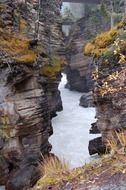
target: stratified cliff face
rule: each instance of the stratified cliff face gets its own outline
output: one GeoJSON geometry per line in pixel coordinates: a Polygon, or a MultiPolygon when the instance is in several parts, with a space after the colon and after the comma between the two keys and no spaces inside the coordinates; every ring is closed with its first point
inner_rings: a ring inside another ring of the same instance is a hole
{"type": "Polygon", "coordinates": [[[51,123],[51,115],[62,109],[62,104],[58,87],[61,75],[60,73],[61,69],[61,64],[63,61],[58,55],[58,51],[62,42],[61,29],[59,22],[60,10],[61,3],[57,0],[54,0],[55,7],[52,7],[52,1],[45,1],[46,3],[41,5],[41,10],[44,6],[45,14],[38,17],[37,11],[39,7],[37,2],[29,1],[26,3],[8,0],[0,2],[0,82],[0,158],[0,184],[6,185],[6,190],[21,190],[26,189],[35,183],[39,176],[38,161],[50,153],[51,147],[48,141],[49,136],[53,133],[51,123]],[[46,25],[45,16],[47,14],[53,14],[54,21],[46,25]],[[47,27],[50,32],[50,26],[52,32],[51,37],[46,27],[47,27]],[[38,19],[40,20],[39,27],[35,25],[36,21],[38,25],[38,19]],[[51,41],[51,47],[47,44],[51,41]]]}
{"type": "MultiPolygon", "coordinates": [[[[97,121],[97,125],[102,135],[102,141],[106,144],[107,142],[112,140],[116,132],[119,133],[126,134],[125,128],[126,116],[126,106],[125,102],[126,94],[126,53],[125,49],[126,45],[126,34],[125,30],[126,22],[124,19],[119,25],[108,32],[103,33],[97,36],[93,42],[87,44],[85,48],[85,53],[89,55],[95,56],[96,60],[96,69],[94,73],[94,76],[96,80],[96,83],[94,91],[94,96],[96,107],[97,115],[96,113],[97,121]]],[[[118,140],[116,136],[117,143],[119,145],[118,140]]]]}
{"type": "Polygon", "coordinates": [[[98,9],[97,12],[92,12],[91,14],[87,15],[75,23],[76,24],[72,26],[71,32],[68,39],[67,46],[67,56],[69,67],[68,65],[67,71],[68,87],[72,90],[76,90],[82,92],[88,92],[92,90],[93,84],[93,82],[91,78],[93,66],[92,63],[92,59],[88,58],[83,55],[83,48],[86,43],[91,39],[96,36],[96,34],[106,30],[109,28],[109,18],[101,13],[98,9]]]}

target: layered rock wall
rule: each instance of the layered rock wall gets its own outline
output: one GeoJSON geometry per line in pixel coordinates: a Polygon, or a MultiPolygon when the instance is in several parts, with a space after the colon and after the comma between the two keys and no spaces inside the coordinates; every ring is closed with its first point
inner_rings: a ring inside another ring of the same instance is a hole
{"type": "Polygon", "coordinates": [[[105,15],[103,15],[99,9],[95,11],[85,15],[82,19],[78,20],[72,27],[70,34],[67,40],[66,46],[67,50],[67,56],[68,64],[67,73],[68,85],[66,86],[72,90],[76,90],[82,92],[89,92],[93,87],[93,81],[91,77],[93,69],[92,60],[91,58],[87,58],[83,53],[83,48],[87,42],[95,37],[97,33],[99,33],[106,30],[110,27],[109,19],[110,18],[105,15]]]}
{"type": "Polygon", "coordinates": [[[118,135],[122,134],[121,139],[125,139],[126,130],[125,132],[126,113],[126,107],[125,103],[126,91],[126,55],[125,48],[126,38],[125,27],[126,23],[125,19],[120,23],[116,27],[109,31],[101,34],[97,36],[93,42],[87,44],[85,48],[85,53],[95,56],[95,62],[96,68],[94,73],[96,82],[94,92],[94,98],[96,106],[96,110],[97,126],[100,131],[102,135],[102,143],[108,144],[111,142],[119,145],[119,137],[118,135]]]}
{"type": "Polygon", "coordinates": [[[39,6],[37,1],[15,1],[8,0],[0,2],[0,82],[0,158],[0,185],[6,185],[7,190],[26,189],[35,183],[39,176],[39,172],[38,163],[51,151],[51,146],[48,141],[49,136],[53,133],[51,122],[51,115],[62,109],[62,104],[58,87],[61,75],[61,59],[58,54],[59,49],[62,42],[61,27],[59,23],[60,17],[60,10],[61,2],[57,0],[53,1],[44,1],[44,5],[39,6]],[[54,21],[46,25],[45,17],[52,13],[54,21]],[[44,9],[45,10],[44,15],[38,15],[38,9],[44,9]],[[52,7],[52,2],[56,7],[52,7]],[[52,46],[48,46],[50,42],[52,46]]]}

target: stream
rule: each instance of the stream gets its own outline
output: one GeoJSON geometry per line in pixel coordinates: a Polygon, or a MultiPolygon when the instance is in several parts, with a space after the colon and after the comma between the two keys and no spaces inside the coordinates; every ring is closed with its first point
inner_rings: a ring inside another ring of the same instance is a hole
{"type": "Polygon", "coordinates": [[[65,160],[68,161],[73,168],[82,166],[83,165],[87,162],[91,161],[92,157],[91,158],[88,152],[88,144],[89,140],[94,138],[97,136],[91,135],[89,134],[89,130],[91,126],[91,123],[95,122],[95,108],[84,108],[79,106],[79,100],[82,94],[82,93],[71,91],[68,89],[64,88],[65,85],[67,81],[65,76],[67,75],[63,74],[62,80],[59,86],[59,90],[61,91],[61,95],[63,104],[63,111],[58,113],[57,117],[53,118],[52,122],[54,133],[50,138],[50,142],[52,145],[52,152],[60,158],[65,160]]]}

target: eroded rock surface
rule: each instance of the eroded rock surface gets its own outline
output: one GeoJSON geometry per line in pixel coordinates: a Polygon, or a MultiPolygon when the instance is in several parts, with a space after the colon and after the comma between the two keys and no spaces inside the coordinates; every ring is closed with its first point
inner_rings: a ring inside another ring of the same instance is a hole
{"type": "Polygon", "coordinates": [[[58,51],[62,42],[61,27],[59,23],[60,19],[60,12],[61,2],[57,0],[46,1],[39,7],[37,1],[27,1],[27,2],[7,0],[0,2],[0,185],[6,185],[7,190],[24,190],[33,185],[39,177],[40,173],[38,166],[39,161],[49,154],[51,147],[48,141],[49,136],[53,133],[51,122],[51,116],[62,109],[62,104],[60,94],[58,90],[58,86],[61,76],[61,65],[60,63],[61,59],[58,55],[58,51]],[[43,14],[38,18],[37,9],[44,9],[43,14]],[[54,20],[48,23],[45,19],[48,15],[54,20]],[[40,19],[39,25],[36,26],[37,18],[40,19]],[[52,31],[51,36],[50,35],[50,30],[52,31]],[[51,46],[48,45],[50,41],[51,46]]]}
{"type": "Polygon", "coordinates": [[[107,30],[109,27],[109,18],[108,18],[100,12],[100,10],[95,11],[86,16],[76,22],[72,27],[67,43],[67,53],[68,63],[69,65],[67,69],[67,74],[68,82],[70,89],[79,91],[84,92],[89,92],[92,88],[93,82],[91,78],[91,74],[93,67],[91,58],[84,56],[83,52],[83,48],[87,42],[97,35],[97,33],[101,33],[103,31],[107,30]]]}
{"type": "MultiPolygon", "coordinates": [[[[68,82],[67,87],[71,90],[76,90],[76,91],[88,93],[92,90],[94,86],[94,82],[92,78],[92,74],[94,67],[92,63],[92,58],[84,56],[83,49],[86,43],[92,39],[99,33],[108,29],[110,24],[109,19],[110,18],[105,15],[100,10],[96,10],[96,11],[89,13],[85,14],[85,17],[84,17],[79,20],[73,25],[69,36],[67,40],[66,41],[67,55],[68,65],[66,73],[67,73],[67,78],[68,82]]],[[[85,99],[83,103],[83,97],[81,100],[81,105],[85,104],[85,99]]],[[[92,105],[92,99],[90,104],[92,105]]]]}
{"type": "Polygon", "coordinates": [[[94,101],[93,98],[93,94],[91,90],[90,92],[86,93],[83,94],[80,99],[80,106],[87,108],[88,107],[95,107],[94,101]]]}
{"type": "Polygon", "coordinates": [[[125,139],[126,130],[125,132],[126,112],[126,106],[125,102],[126,92],[126,68],[125,61],[126,63],[125,55],[126,57],[125,50],[125,45],[126,35],[125,31],[126,19],[119,23],[116,27],[107,32],[100,34],[96,38],[93,42],[87,44],[85,48],[85,52],[89,55],[95,56],[96,68],[95,72],[96,80],[94,92],[94,97],[96,108],[97,127],[100,131],[102,135],[102,139],[103,143],[108,144],[114,137],[119,145],[118,139],[115,133],[123,134],[125,139]],[[96,45],[94,49],[91,54],[88,48],[91,45],[96,45]],[[100,51],[98,51],[99,49],[100,47],[100,51]],[[123,39],[122,37],[123,34],[123,39]]]}

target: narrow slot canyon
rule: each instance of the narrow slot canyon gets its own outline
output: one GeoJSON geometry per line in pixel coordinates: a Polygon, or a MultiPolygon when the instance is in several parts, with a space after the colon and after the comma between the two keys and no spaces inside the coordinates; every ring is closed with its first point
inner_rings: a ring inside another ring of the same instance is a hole
{"type": "Polygon", "coordinates": [[[126,121],[126,11],[126,0],[20,0],[0,0],[0,190],[102,190],[126,190],[126,129],[125,125],[126,121]]]}

